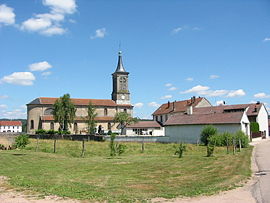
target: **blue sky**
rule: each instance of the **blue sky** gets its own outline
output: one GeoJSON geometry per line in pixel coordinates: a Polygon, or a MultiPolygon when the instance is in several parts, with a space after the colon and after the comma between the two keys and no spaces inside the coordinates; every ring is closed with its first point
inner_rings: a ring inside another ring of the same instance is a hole
{"type": "Polygon", "coordinates": [[[255,101],[261,101],[270,104],[270,90],[268,85],[270,58],[270,0],[173,0],[169,1],[161,0],[57,0],[30,0],[26,1],[10,0],[0,0],[0,118],[26,118],[26,113],[25,105],[37,97],[58,97],[69,92],[73,98],[81,98],[110,99],[112,88],[111,74],[115,70],[117,62],[117,55],[120,41],[123,54],[123,60],[126,70],[130,72],[129,84],[135,115],[141,118],[149,118],[158,105],[169,101],[187,99],[194,95],[206,97],[214,105],[223,99],[227,104],[248,103],[255,101]]]}

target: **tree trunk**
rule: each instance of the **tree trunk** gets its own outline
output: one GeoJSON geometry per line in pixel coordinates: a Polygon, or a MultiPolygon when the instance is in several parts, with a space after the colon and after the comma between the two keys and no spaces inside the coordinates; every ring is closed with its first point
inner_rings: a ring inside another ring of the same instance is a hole
{"type": "Polygon", "coordinates": [[[82,150],[81,157],[84,157],[85,153],[85,140],[83,138],[82,143],[82,150]]]}
{"type": "Polygon", "coordinates": [[[54,148],[53,153],[56,153],[56,136],[54,139],[54,148]]]}

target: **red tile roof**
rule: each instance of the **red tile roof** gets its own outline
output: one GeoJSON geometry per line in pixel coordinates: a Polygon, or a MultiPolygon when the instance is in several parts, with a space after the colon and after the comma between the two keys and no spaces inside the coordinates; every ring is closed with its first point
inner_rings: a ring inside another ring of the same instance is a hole
{"type": "MultiPolygon", "coordinates": [[[[77,106],[85,106],[89,105],[89,101],[90,102],[95,106],[108,106],[112,107],[121,106],[132,107],[132,105],[126,104],[116,104],[116,102],[112,100],[108,99],[83,99],[71,98],[72,103],[77,106]]],[[[41,97],[39,98],[38,98],[29,103],[30,104],[47,104],[51,105],[54,104],[57,99],[59,99],[59,98],[41,97]]]]}
{"type": "Polygon", "coordinates": [[[192,103],[192,99],[180,101],[173,102],[169,102],[161,105],[153,114],[154,115],[160,115],[167,114],[173,112],[184,112],[186,111],[188,106],[192,105],[193,107],[197,106],[199,102],[201,102],[203,98],[202,98],[198,97],[200,98],[195,98],[195,99],[192,103]]]}
{"type": "Polygon", "coordinates": [[[193,111],[194,114],[204,114],[217,113],[221,113],[232,110],[238,111],[236,110],[243,110],[243,111],[248,107],[249,107],[247,113],[248,116],[254,116],[258,115],[259,112],[263,104],[261,103],[259,104],[246,104],[228,105],[214,106],[208,107],[204,107],[194,108],[193,111]]]}
{"type": "Polygon", "coordinates": [[[22,126],[22,122],[20,121],[0,121],[0,126],[22,126]]]}
{"type": "Polygon", "coordinates": [[[172,125],[182,125],[201,124],[236,124],[240,123],[243,116],[243,112],[235,112],[233,113],[216,113],[208,114],[204,114],[180,115],[174,115],[170,117],[169,118],[165,124],[165,126],[172,125]]]}
{"type": "Polygon", "coordinates": [[[127,128],[160,128],[161,126],[158,122],[154,121],[140,121],[136,123],[134,123],[132,124],[127,126],[127,128]]]}
{"type": "MultiPolygon", "coordinates": [[[[95,120],[98,121],[112,121],[115,119],[112,117],[107,116],[105,117],[96,117],[95,120]]],[[[54,121],[54,119],[52,115],[47,115],[45,116],[41,116],[41,120],[44,121],[54,121]]],[[[78,121],[85,121],[88,119],[85,117],[77,117],[73,120],[78,121]]]]}

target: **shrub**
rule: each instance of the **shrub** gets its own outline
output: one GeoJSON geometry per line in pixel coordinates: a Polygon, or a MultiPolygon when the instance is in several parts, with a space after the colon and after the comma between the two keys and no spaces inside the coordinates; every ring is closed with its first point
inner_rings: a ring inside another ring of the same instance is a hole
{"type": "Polygon", "coordinates": [[[124,153],[127,147],[126,145],[122,144],[116,144],[115,146],[116,150],[116,154],[120,156],[120,155],[124,153]]]}
{"type": "Polygon", "coordinates": [[[113,156],[111,157],[118,155],[120,155],[124,153],[127,147],[127,146],[123,144],[119,144],[114,142],[116,135],[117,134],[113,133],[110,136],[110,142],[109,146],[110,150],[110,156],[113,156]]]}
{"type": "Polygon", "coordinates": [[[208,125],[204,127],[201,133],[201,142],[206,145],[208,145],[208,138],[213,135],[217,134],[217,128],[215,128],[215,127],[211,125],[208,125]]]}
{"type": "Polygon", "coordinates": [[[176,148],[175,155],[178,154],[180,159],[181,157],[182,159],[184,151],[186,151],[186,144],[185,146],[182,142],[178,145],[180,146],[176,146],[174,147],[176,148]]]}
{"type": "Polygon", "coordinates": [[[249,145],[249,139],[247,135],[246,135],[241,131],[237,131],[235,134],[236,142],[239,148],[239,139],[241,142],[241,147],[243,148],[247,148],[249,145]]]}
{"type": "Polygon", "coordinates": [[[43,135],[46,134],[46,130],[42,129],[39,129],[35,131],[35,134],[43,135]]]}
{"type": "Polygon", "coordinates": [[[16,148],[20,148],[21,149],[26,147],[26,145],[30,143],[28,135],[22,134],[15,138],[15,146],[16,148]]]}
{"type": "Polygon", "coordinates": [[[5,150],[5,146],[1,144],[0,145],[0,150],[5,150]]]}
{"type": "Polygon", "coordinates": [[[48,130],[46,133],[46,134],[51,135],[57,134],[57,131],[52,130],[48,130]]]}
{"type": "Polygon", "coordinates": [[[207,147],[207,157],[209,157],[213,156],[215,146],[211,144],[208,144],[207,147]]]}
{"type": "Polygon", "coordinates": [[[255,133],[259,132],[259,123],[255,122],[251,122],[250,125],[250,131],[254,133],[255,133]]]}

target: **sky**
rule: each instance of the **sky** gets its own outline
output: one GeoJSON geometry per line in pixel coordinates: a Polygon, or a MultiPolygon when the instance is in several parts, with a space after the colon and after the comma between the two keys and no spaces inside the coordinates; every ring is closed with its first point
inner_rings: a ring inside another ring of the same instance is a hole
{"type": "Polygon", "coordinates": [[[111,74],[116,70],[118,50],[122,51],[124,67],[129,73],[129,87],[131,95],[131,101],[134,106],[134,115],[143,118],[151,118],[151,114],[164,102],[188,99],[193,96],[206,97],[213,105],[217,105],[224,101],[228,104],[235,104],[248,103],[259,101],[264,102],[269,110],[270,104],[270,91],[269,87],[270,61],[270,0],[264,0],[114,0],[0,0],[0,118],[26,118],[26,104],[38,97],[59,97],[68,92],[74,98],[111,99],[112,85],[111,74]]]}

